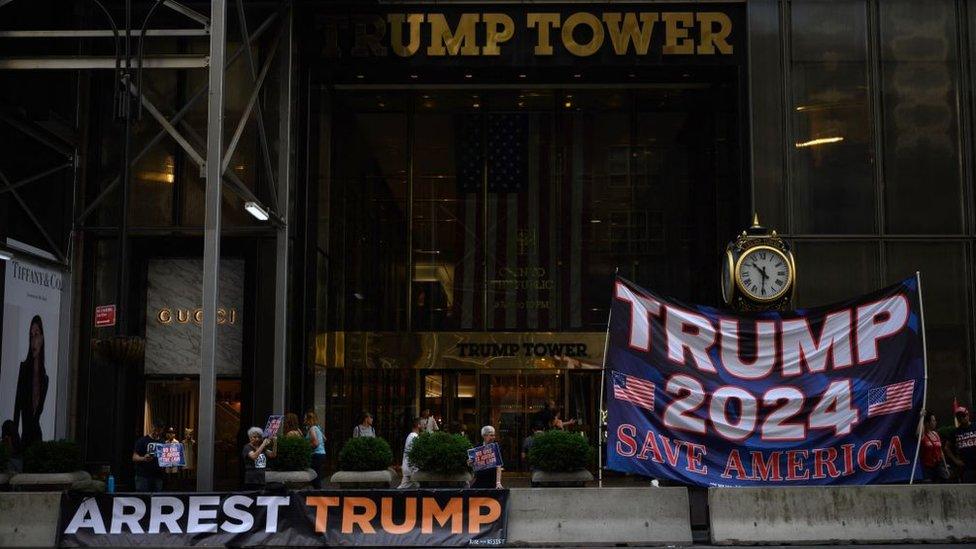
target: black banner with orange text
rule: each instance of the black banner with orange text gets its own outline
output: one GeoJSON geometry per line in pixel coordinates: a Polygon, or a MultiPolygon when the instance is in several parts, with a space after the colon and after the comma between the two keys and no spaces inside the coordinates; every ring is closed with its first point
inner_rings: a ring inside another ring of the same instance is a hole
{"type": "Polygon", "coordinates": [[[346,545],[384,546],[499,546],[506,542],[508,490],[452,490],[430,489],[426,490],[362,490],[193,494],[179,493],[153,494],[102,494],[94,496],[66,492],[62,497],[59,528],[59,545],[64,547],[115,546],[178,546],[201,545],[246,546],[323,546],[346,545]]]}

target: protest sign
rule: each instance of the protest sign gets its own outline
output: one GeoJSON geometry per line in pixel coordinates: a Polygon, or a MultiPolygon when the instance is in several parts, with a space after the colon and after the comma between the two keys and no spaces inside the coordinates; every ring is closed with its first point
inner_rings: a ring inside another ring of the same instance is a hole
{"type": "Polygon", "coordinates": [[[468,456],[472,463],[473,471],[479,471],[503,466],[501,451],[497,443],[494,442],[489,444],[469,449],[468,456]]]}
{"type": "Polygon", "coordinates": [[[282,424],[283,419],[283,415],[271,415],[269,417],[264,430],[264,438],[274,438],[278,433],[282,424]]]}
{"type": "Polygon", "coordinates": [[[158,444],[156,449],[158,453],[157,462],[160,467],[185,467],[185,455],[182,443],[175,442],[171,443],[158,444]]]}

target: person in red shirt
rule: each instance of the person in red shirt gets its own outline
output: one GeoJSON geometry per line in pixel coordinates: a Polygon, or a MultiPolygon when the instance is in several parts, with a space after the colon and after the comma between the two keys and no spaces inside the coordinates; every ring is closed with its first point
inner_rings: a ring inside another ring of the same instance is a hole
{"type": "Polygon", "coordinates": [[[937,419],[934,412],[928,411],[924,414],[922,442],[922,462],[925,480],[929,482],[940,483],[946,482],[949,478],[948,470],[943,453],[941,439],[937,431],[937,419]]]}

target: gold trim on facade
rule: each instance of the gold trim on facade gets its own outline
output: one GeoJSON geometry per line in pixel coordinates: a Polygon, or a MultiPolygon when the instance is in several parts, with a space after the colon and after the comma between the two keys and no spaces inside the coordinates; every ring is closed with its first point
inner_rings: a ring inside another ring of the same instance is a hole
{"type": "Polygon", "coordinates": [[[602,368],[606,332],[330,332],[317,335],[315,342],[316,366],[320,368],[419,369],[487,369],[491,370],[548,369],[574,369],[597,370],[602,368]]]}

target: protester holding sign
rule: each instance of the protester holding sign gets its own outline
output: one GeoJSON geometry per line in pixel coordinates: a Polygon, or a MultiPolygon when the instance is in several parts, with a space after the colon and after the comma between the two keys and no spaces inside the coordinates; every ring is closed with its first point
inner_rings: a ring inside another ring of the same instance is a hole
{"type": "MultiPolygon", "coordinates": [[[[502,466],[480,470],[476,470],[470,487],[473,488],[495,488],[499,489],[503,488],[502,481],[502,466]]],[[[482,428],[481,433],[483,440],[483,444],[487,446],[495,442],[496,438],[496,432],[493,426],[487,425],[482,428]]]]}
{"type": "Polygon", "coordinates": [[[156,445],[161,443],[160,434],[164,425],[161,420],[157,419],[152,422],[151,432],[136,441],[131,459],[135,464],[135,491],[140,492],[160,492],[163,488],[163,474],[157,462],[154,450],[156,445]]]}
{"type": "Polygon", "coordinates": [[[267,438],[262,439],[264,432],[261,428],[256,426],[248,429],[249,442],[243,447],[242,458],[245,468],[245,476],[244,481],[245,489],[258,489],[264,486],[264,474],[269,460],[276,457],[276,451],[268,448],[271,443],[271,439],[267,438]]]}
{"type": "Polygon", "coordinates": [[[936,430],[938,424],[935,412],[927,411],[924,416],[921,453],[921,457],[925,479],[929,482],[940,483],[946,482],[951,476],[944,456],[941,438],[936,430]]]}

